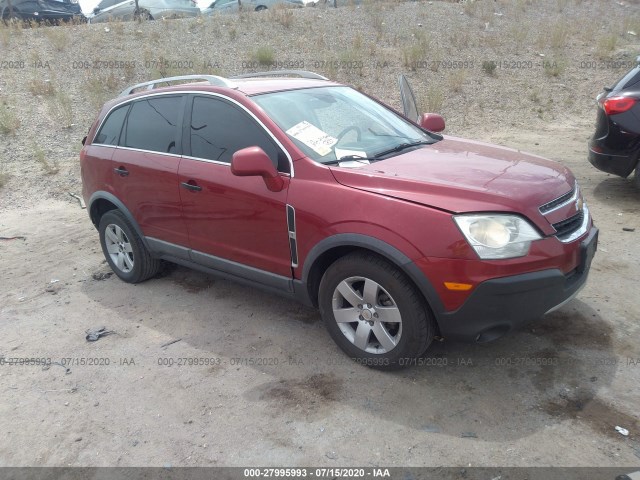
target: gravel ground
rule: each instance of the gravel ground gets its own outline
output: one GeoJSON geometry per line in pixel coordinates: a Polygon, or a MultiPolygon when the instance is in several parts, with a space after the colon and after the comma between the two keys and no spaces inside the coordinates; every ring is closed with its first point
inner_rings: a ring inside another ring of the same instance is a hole
{"type": "Polygon", "coordinates": [[[176,465],[520,465],[639,465],[640,362],[637,287],[638,194],[627,181],[594,170],[586,160],[586,142],[594,126],[596,93],[625,73],[640,50],[640,8],[625,1],[513,1],[370,3],[313,9],[177,21],[0,30],[0,179],[0,236],[26,236],[25,240],[0,241],[0,274],[5,281],[0,297],[0,356],[68,358],[89,357],[111,358],[111,366],[72,365],[68,375],[63,368],[5,367],[0,371],[0,414],[6,434],[0,442],[0,465],[176,465]],[[577,300],[534,325],[488,345],[438,344],[430,353],[437,365],[387,375],[354,365],[336,350],[314,310],[181,268],[169,268],[163,276],[133,287],[108,274],[93,227],[69,192],[80,192],[78,157],[80,142],[102,102],[133,83],[168,74],[205,72],[231,75],[259,69],[258,59],[275,61],[275,67],[306,68],[358,87],[398,107],[397,74],[406,72],[424,109],[443,113],[448,133],[508,145],[561,161],[575,171],[602,234],[590,281],[577,300]],[[85,343],[84,330],[103,324],[118,332],[93,344],[85,343]],[[211,365],[162,367],[161,362],[186,357],[219,359],[211,365]],[[503,363],[504,359],[554,357],[557,365],[503,363]],[[248,358],[278,358],[278,365],[247,364],[248,358]],[[615,432],[616,424],[631,430],[628,438],[615,432]]]}

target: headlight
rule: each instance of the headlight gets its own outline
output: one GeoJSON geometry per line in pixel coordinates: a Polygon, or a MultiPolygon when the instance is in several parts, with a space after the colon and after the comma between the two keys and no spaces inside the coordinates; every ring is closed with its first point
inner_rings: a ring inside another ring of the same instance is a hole
{"type": "Polygon", "coordinates": [[[542,238],[536,230],[524,219],[515,215],[495,214],[486,215],[476,214],[470,215],[457,215],[453,218],[469,243],[474,249],[481,259],[503,259],[519,257],[527,254],[532,241],[542,238]]]}

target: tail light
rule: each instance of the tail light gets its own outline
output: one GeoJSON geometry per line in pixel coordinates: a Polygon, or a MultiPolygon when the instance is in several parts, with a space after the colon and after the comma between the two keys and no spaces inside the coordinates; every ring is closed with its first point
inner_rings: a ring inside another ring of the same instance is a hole
{"type": "Polygon", "coordinates": [[[637,99],[630,97],[624,97],[618,96],[616,97],[602,98],[598,100],[605,111],[607,115],[614,115],[622,113],[627,111],[631,109],[636,103],[637,99]]]}

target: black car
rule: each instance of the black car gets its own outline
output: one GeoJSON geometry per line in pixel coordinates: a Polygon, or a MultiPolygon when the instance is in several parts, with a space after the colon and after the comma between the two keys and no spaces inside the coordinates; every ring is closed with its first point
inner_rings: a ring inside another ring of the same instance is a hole
{"type": "Polygon", "coordinates": [[[79,20],[84,20],[78,0],[0,0],[0,12],[2,20],[5,24],[13,20],[20,20],[27,21],[34,20],[39,22],[54,23],[58,23],[62,21],[79,20]]]}
{"type": "Polygon", "coordinates": [[[640,168],[638,164],[640,156],[640,57],[638,57],[636,66],[612,87],[608,87],[597,97],[598,109],[596,125],[596,130],[589,143],[589,162],[600,170],[626,178],[635,170],[635,184],[640,189],[640,168]]]}

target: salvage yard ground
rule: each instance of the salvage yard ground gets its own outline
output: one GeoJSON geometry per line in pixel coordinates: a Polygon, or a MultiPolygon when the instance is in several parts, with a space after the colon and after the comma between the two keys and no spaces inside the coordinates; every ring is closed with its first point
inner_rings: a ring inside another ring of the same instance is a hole
{"type": "Polygon", "coordinates": [[[361,5],[272,12],[218,18],[59,27],[0,27],[0,270],[3,288],[0,294],[0,380],[2,429],[0,466],[227,466],[274,465],[631,466],[640,464],[640,302],[638,298],[640,195],[629,182],[595,170],[586,161],[586,142],[594,127],[596,94],[627,71],[640,51],[640,7],[626,1],[480,1],[474,2],[365,2],[361,5]],[[576,300],[531,326],[485,346],[439,342],[416,368],[385,374],[353,363],[340,352],[323,327],[319,312],[262,292],[179,267],[169,267],[153,280],[134,286],[121,282],[106,266],[94,227],[71,193],[81,193],[77,151],[101,103],[134,82],[180,73],[214,73],[229,75],[270,67],[314,70],[358,87],[398,107],[397,74],[407,73],[425,110],[442,112],[447,122],[446,133],[498,143],[556,159],[574,170],[601,233],[589,283],[576,300]],[[52,366],[7,365],[8,358],[51,358],[52,366]],[[85,331],[102,325],[115,333],[87,343],[85,331]],[[626,437],[614,430],[617,425],[630,430],[626,437]]]}

